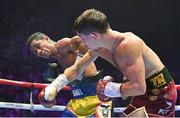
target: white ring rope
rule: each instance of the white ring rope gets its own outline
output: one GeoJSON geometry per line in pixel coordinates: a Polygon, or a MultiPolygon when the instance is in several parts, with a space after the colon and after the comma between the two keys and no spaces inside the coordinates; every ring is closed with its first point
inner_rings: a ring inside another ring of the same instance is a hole
{"type": "MultiPolygon", "coordinates": [[[[48,108],[44,107],[40,104],[33,104],[33,108],[32,105],[32,104],[19,103],[5,102],[0,102],[0,108],[8,108],[17,109],[32,110],[30,111],[34,110],[49,111],[64,111],[66,107],[67,106],[55,105],[51,108],[48,108]]],[[[116,107],[118,108],[114,108],[114,113],[120,113],[126,108],[124,107],[116,107]]],[[[180,111],[180,105],[176,105],[175,108],[176,111],[180,111]]]]}
{"type": "Polygon", "coordinates": [[[51,108],[47,108],[43,106],[40,104],[32,104],[34,105],[30,104],[20,103],[4,102],[0,102],[0,108],[8,108],[17,109],[32,110],[36,110],[51,111],[64,111],[65,110],[65,106],[55,105],[51,108]]]}

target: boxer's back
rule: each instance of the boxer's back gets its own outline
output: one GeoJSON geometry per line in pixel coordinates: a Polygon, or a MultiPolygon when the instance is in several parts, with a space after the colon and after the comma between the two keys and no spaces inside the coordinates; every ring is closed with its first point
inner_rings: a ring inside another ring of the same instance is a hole
{"type": "Polygon", "coordinates": [[[159,58],[155,52],[145,44],[144,45],[142,49],[142,53],[143,59],[145,66],[145,74],[146,78],[150,77],[152,75],[157,72],[161,71],[162,70],[164,66],[159,58]]]}

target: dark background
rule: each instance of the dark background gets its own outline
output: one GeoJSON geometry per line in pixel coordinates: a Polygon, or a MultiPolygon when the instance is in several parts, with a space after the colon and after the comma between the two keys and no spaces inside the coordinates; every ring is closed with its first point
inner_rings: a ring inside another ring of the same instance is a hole
{"type": "MultiPolygon", "coordinates": [[[[42,79],[42,73],[47,69],[47,60],[38,58],[30,53],[25,44],[28,37],[33,33],[39,31],[47,34],[56,41],[64,37],[71,37],[74,35],[72,31],[73,23],[77,16],[78,16],[85,10],[91,8],[95,8],[105,13],[109,20],[112,29],[122,32],[126,32],[130,31],[136,34],[140,37],[156,52],[175,78],[176,84],[179,84],[180,72],[180,62],[179,64],[180,56],[179,52],[180,50],[179,42],[180,34],[180,0],[110,0],[47,0],[1,0],[0,3],[0,77],[12,80],[35,82],[47,82],[42,79]]],[[[28,100],[21,100],[17,97],[22,96],[26,93],[28,98],[27,91],[23,91],[22,88],[19,88],[1,85],[0,87],[1,101],[21,102],[28,102],[28,100]]],[[[108,63],[99,58],[96,62],[99,69],[103,68],[105,72],[120,78],[123,75],[108,63]]],[[[37,113],[30,113],[26,111],[16,111],[8,109],[0,109],[0,116],[11,116],[29,116],[38,116],[37,113]]],[[[180,104],[180,98],[178,98],[177,104],[180,104]]],[[[65,97],[64,105],[68,101],[65,97]]],[[[40,112],[42,117],[44,115],[40,112]]]]}

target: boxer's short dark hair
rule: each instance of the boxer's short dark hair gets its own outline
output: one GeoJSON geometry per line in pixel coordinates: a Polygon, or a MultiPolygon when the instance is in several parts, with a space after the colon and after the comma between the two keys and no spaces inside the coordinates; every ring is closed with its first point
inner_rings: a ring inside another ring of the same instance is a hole
{"type": "Polygon", "coordinates": [[[28,37],[28,38],[26,42],[27,47],[30,48],[31,44],[34,40],[41,40],[42,38],[45,34],[40,32],[36,32],[34,33],[28,37]]]}
{"type": "Polygon", "coordinates": [[[74,29],[74,31],[79,33],[88,34],[92,32],[94,32],[105,33],[110,26],[109,25],[106,15],[100,11],[95,9],[90,9],[85,11],[75,20],[74,25],[73,31],[74,29]]]}

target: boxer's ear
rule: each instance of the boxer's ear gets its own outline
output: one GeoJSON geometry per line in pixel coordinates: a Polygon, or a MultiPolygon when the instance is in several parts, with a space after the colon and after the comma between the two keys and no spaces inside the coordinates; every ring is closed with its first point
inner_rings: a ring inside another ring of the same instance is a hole
{"type": "Polygon", "coordinates": [[[49,40],[49,37],[46,35],[44,35],[43,38],[43,40],[49,40]]]}
{"type": "Polygon", "coordinates": [[[98,35],[96,32],[92,32],[91,34],[90,32],[90,36],[92,39],[96,39],[98,35]]]}

